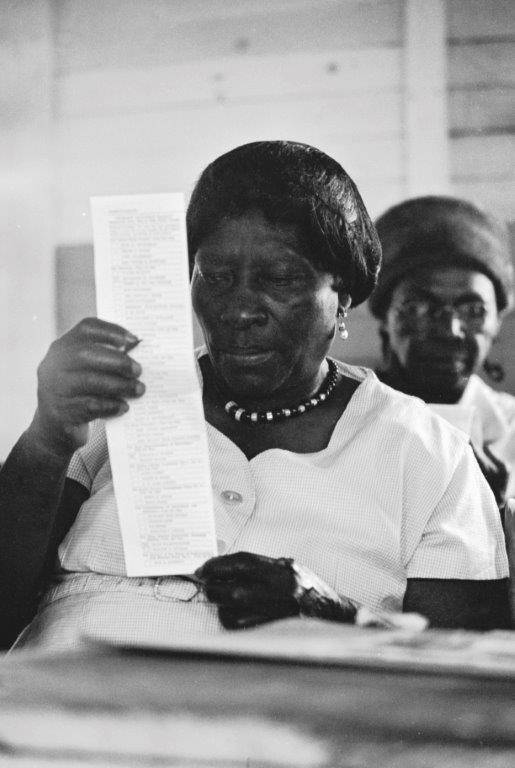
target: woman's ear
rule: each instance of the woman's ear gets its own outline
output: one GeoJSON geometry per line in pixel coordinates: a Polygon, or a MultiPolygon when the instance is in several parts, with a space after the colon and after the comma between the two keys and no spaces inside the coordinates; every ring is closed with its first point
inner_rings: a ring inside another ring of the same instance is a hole
{"type": "Polygon", "coordinates": [[[352,302],[352,298],[348,292],[342,287],[338,287],[338,312],[343,313],[348,311],[350,307],[352,302]]]}
{"type": "Polygon", "coordinates": [[[333,288],[338,294],[339,302],[338,307],[338,311],[348,310],[352,302],[352,298],[348,290],[344,284],[342,277],[338,275],[334,275],[333,288]]]}

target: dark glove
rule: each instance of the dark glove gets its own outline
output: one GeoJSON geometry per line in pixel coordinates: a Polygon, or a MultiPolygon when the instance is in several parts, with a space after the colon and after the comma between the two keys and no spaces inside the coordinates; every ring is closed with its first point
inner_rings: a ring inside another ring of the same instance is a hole
{"type": "Polygon", "coordinates": [[[336,593],[316,576],[289,558],[272,558],[245,552],[211,558],[194,574],[202,582],[205,593],[209,600],[217,604],[221,624],[228,629],[245,628],[275,620],[301,614],[336,621],[353,622],[357,607],[349,601],[342,601],[336,593]]]}

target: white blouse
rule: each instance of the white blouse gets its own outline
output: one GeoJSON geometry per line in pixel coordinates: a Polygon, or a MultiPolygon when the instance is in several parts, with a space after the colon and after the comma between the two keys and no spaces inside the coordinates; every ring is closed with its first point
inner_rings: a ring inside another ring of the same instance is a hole
{"type": "MultiPolygon", "coordinates": [[[[498,579],[508,576],[505,545],[496,504],[474,458],[465,436],[435,415],[420,401],[397,392],[381,383],[370,370],[338,364],[343,372],[360,383],[335,428],[326,449],[301,455],[282,449],[269,449],[249,460],[231,440],[207,423],[217,537],[220,554],[247,551],[274,557],[292,557],[315,572],[339,593],[367,606],[401,610],[407,578],[498,579]]],[[[88,488],[91,494],[59,549],[59,563],[65,573],[55,578],[42,602],[38,615],[20,639],[19,644],[66,648],[79,645],[83,634],[115,636],[127,643],[136,642],[142,630],[170,637],[223,631],[213,607],[193,584],[171,577],[127,578],[104,429],[98,422],[87,445],[74,455],[68,475],[88,488]]]]}
{"type": "Polygon", "coordinates": [[[505,462],[509,470],[509,476],[507,490],[507,497],[515,497],[515,397],[508,393],[494,390],[474,374],[470,379],[458,405],[472,409],[478,424],[482,442],[487,444],[494,453],[505,462]]]}

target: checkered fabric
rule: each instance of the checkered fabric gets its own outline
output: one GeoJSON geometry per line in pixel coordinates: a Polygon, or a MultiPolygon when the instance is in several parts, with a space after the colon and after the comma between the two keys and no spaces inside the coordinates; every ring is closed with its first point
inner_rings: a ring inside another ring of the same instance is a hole
{"type": "MultiPolygon", "coordinates": [[[[211,425],[207,426],[219,553],[250,551],[274,557],[292,557],[318,574],[339,593],[369,606],[400,610],[408,577],[478,580],[506,578],[508,571],[505,547],[497,507],[463,434],[432,413],[421,401],[403,395],[380,383],[372,371],[339,364],[344,374],[361,382],[337,424],[327,447],[316,453],[300,454],[280,449],[268,449],[249,461],[235,444],[211,425]]],[[[127,578],[104,429],[100,422],[93,427],[90,442],[73,457],[68,475],[86,486],[91,493],[59,550],[62,573],[52,580],[35,619],[19,640],[19,647],[71,648],[80,645],[83,634],[101,635],[103,628],[126,644],[137,643],[141,631],[172,637],[223,631],[217,619],[216,610],[193,585],[173,577],[127,578]]]]}

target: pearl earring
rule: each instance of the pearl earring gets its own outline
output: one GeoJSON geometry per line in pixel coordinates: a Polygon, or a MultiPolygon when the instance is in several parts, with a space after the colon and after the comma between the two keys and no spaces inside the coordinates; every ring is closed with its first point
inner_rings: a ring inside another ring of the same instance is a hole
{"type": "Polygon", "coordinates": [[[346,327],[345,320],[348,314],[347,308],[341,308],[338,313],[338,331],[340,338],[344,341],[348,339],[349,333],[346,327]]]}

